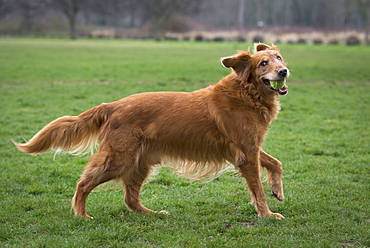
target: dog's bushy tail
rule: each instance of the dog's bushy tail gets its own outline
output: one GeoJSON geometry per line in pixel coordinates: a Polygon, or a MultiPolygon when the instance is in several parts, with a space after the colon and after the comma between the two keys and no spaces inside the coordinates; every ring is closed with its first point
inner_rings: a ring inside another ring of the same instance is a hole
{"type": "Polygon", "coordinates": [[[58,118],[47,125],[42,129],[30,140],[26,143],[22,144],[12,141],[19,150],[25,153],[36,155],[41,154],[49,150],[53,150],[59,152],[68,152],[78,154],[89,152],[93,152],[97,144],[101,127],[106,120],[108,112],[105,104],[100,105],[84,112],[78,116],[66,116],[58,118]]]}

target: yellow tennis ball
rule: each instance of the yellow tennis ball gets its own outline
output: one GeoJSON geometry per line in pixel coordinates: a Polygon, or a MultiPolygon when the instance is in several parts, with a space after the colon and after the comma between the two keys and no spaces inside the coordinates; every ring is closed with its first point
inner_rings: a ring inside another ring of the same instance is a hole
{"type": "Polygon", "coordinates": [[[270,83],[271,87],[277,90],[281,89],[285,86],[286,82],[286,78],[283,79],[274,81],[272,80],[270,80],[270,83]]]}

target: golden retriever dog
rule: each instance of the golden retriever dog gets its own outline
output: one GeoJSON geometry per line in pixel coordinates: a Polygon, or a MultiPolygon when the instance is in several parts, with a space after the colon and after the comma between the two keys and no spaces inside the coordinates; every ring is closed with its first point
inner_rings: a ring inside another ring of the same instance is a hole
{"type": "Polygon", "coordinates": [[[24,144],[13,142],[20,151],[35,155],[43,153],[50,149],[55,151],[81,153],[93,149],[99,142],[99,147],[85,168],[78,183],[73,200],[73,208],[76,215],[90,218],[86,212],[86,200],[89,194],[96,186],[111,180],[119,180],[123,185],[125,195],[124,200],[130,210],[145,213],[154,212],[140,203],[140,189],[154,166],[165,161],[177,162],[183,173],[194,178],[217,175],[227,162],[233,164],[247,183],[251,198],[259,217],[274,216],[278,219],[284,218],[281,214],[271,212],[268,206],[260,177],[260,165],[267,170],[267,180],[272,189],[272,195],[279,200],[284,201],[282,181],[282,163],[262,150],[262,144],[271,122],[276,119],[280,108],[278,97],[287,93],[286,79],[290,74],[276,45],[255,44],[253,54],[241,51],[236,55],[222,59],[222,65],[233,70],[230,74],[209,87],[191,92],[153,92],[136,94],[111,103],[105,103],[84,112],[77,116],[67,116],[61,117],[48,124],[28,142],[24,144]]]}

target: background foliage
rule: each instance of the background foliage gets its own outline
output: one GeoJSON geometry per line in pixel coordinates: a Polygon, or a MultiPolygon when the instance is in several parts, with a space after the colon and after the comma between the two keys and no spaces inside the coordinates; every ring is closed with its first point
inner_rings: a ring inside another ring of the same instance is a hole
{"type": "Polygon", "coordinates": [[[331,30],[361,29],[362,31],[369,32],[370,24],[370,0],[280,0],[147,0],[7,0],[0,0],[0,34],[16,35],[64,35],[69,28],[71,38],[76,38],[77,34],[87,36],[92,29],[101,27],[119,29],[127,36],[136,34],[130,29],[139,29],[140,37],[153,37],[158,39],[163,38],[165,31],[180,32],[195,30],[199,31],[220,30],[248,30],[265,27],[276,27],[276,33],[287,32],[293,28],[298,32],[304,31],[308,28],[331,30]]]}

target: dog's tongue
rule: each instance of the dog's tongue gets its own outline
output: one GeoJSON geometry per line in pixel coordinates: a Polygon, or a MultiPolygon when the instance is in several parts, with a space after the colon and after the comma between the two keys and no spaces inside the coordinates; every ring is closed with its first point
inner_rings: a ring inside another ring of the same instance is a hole
{"type": "Polygon", "coordinates": [[[286,85],[285,86],[286,82],[286,78],[283,79],[274,81],[270,80],[270,83],[271,87],[277,90],[283,89],[286,85]]]}
{"type": "Polygon", "coordinates": [[[284,87],[278,90],[277,89],[278,94],[282,95],[286,95],[288,92],[288,86],[284,85],[284,87]]]}

